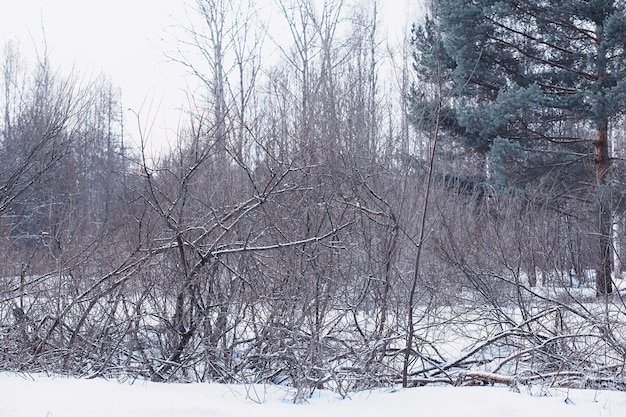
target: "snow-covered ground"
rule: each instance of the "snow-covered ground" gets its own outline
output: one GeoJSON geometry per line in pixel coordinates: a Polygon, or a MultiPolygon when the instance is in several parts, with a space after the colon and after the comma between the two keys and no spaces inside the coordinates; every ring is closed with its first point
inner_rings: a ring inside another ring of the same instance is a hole
{"type": "Polygon", "coordinates": [[[361,392],[345,399],[328,392],[320,392],[304,404],[292,404],[293,393],[287,389],[275,386],[202,384],[161,384],[136,381],[132,384],[101,380],[78,380],[72,378],[0,374],[0,417],[127,417],[155,417],[236,416],[273,417],[290,416],[313,417],[356,416],[361,417],[399,415],[450,417],[535,417],[539,416],[562,417],[626,417],[626,393],[613,391],[574,390],[554,389],[536,386],[531,391],[523,388],[521,393],[511,392],[507,387],[429,387],[361,392]]]}

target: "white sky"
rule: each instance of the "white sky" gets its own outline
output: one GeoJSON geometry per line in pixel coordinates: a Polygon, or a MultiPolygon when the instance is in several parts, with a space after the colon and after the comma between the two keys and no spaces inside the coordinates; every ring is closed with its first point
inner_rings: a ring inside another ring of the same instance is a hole
{"type": "MultiPolygon", "coordinates": [[[[41,48],[44,30],[52,65],[76,69],[82,75],[95,76],[101,73],[109,76],[114,84],[121,88],[124,107],[139,113],[144,125],[154,124],[151,136],[163,135],[165,126],[171,132],[176,131],[179,117],[176,109],[185,104],[185,73],[182,66],[168,61],[164,52],[173,50],[174,34],[190,20],[186,13],[195,0],[0,0],[0,48],[10,39],[18,39],[21,52],[29,57],[35,47],[41,48]]],[[[415,14],[419,0],[382,0],[383,18],[390,22],[390,38],[399,38],[415,14]]],[[[126,116],[127,133],[131,140],[138,139],[132,112],[126,116]]],[[[273,0],[262,0],[271,4],[273,0]]],[[[157,141],[163,138],[149,138],[157,141]]]]}
{"type": "MultiPolygon", "coordinates": [[[[177,22],[183,20],[186,0],[3,0],[0,9],[0,42],[3,46],[8,39],[17,40],[24,55],[31,56],[34,48],[42,48],[44,33],[53,66],[69,70],[73,68],[80,74],[89,77],[103,74],[109,77],[114,85],[121,88],[124,108],[131,108],[140,115],[144,124],[154,123],[153,133],[166,124],[176,126],[177,120],[165,120],[166,116],[172,119],[172,109],[179,106],[183,100],[184,74],[179,66],[168,61],[165,56],[166,43],[161,39],[167,39],[168,33],[177,22]]],[[[138,140],[132,113],[125,113],[127,132],[132,140],[138,140]]]]}

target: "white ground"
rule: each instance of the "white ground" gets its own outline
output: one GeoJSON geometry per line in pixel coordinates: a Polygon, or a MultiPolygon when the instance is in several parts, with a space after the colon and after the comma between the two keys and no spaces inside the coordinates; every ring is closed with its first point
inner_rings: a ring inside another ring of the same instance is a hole
{"type": "Polygon", "coordinates": [[[403,390],[368,391],[343,399],[332,393],[321,392],[305,404],[292,404],[289,399],[294,397],[287,389],[273,386],[254,386],[207,384],[160,384],[136,381],[132,384],[101,380],[78,380],[73,378],[0,374],[0,416],[7,417],[166,417],[216,417],[229,416],[280,417],[284,416],[313,417],[357,417],[402,415],[448,417],[622,417],[626,416],[626,392],[569,390],[534,387],[532,394],[525,389],[520,393],[511,392],[507,387],[426,387],[403,390]]]}

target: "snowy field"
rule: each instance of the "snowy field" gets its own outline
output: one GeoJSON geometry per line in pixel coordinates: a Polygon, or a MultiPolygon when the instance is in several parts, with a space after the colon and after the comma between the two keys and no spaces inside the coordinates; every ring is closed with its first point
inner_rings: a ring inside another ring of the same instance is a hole
{"type": "Polygon", "coordinates": [[[136,381],[132,384],[101,380],[79,380],[70,378],[0,374],[0,416],[5,417],[160,417],[233,416],[276,417],[286,416],[313,417],[380,416],[400,415],[448,417],[542,417],[626,417],[626,393],[613,391],[575,390],[554,389],[535,386],[530,393],[525,387],[519,394],[504,387],[425,387],[402,390],[388,390],[363,392],[344,399],[323,390],[305,404],[291,404],[292,393],[288,389],[275,386],[254,386],[207,384],[161,384],[136,381]]]}

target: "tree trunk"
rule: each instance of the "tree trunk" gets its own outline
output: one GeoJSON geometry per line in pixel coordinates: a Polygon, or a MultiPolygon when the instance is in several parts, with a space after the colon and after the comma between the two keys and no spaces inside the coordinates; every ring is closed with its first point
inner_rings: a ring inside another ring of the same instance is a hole
{"type": "Polygon", "coordinates": [[[605,118],[597,123],[596,134],[596,139],[594,143],[596,153],[595,159],[596,186],[598,209],[598,217],[599,249],[596,271],[596,296],[602,296],[610,294],[613,289],[611,276],[612,256],[611,244],[612,224],[612,217],[610,205],[610,195],[606,189],[607,175],[610,165],[610,161],[608,147],[608,122],[605,118]]]}
{"type": "MultiPolygon", "coordinates": [[[[596,139],[593,143],[595,150],[595,168],[598,214],[599,250],[596,269],[596,297],[604,296],[612,293],[612,281],[611,277],[612,257],[611,239],[612,233],[612,217],[610,199],[610,194],[606,186],[610,163],[608,137],[608,115],[601,110],[596,116],[596,139]]],[[[596,23],[597,52],[596,65],[597,77],[596,81],[600,91],[607,74],[607,59],[606,52],[600,43],[604,38],[604,24],[596,23]]],[[[602,101],[606,99],[603,94],[598,94],[596,99],[602,101]]],[[[605,107],[600,104],[599,108],[605,107]]]]}

